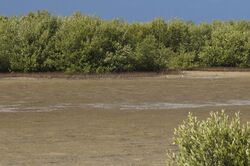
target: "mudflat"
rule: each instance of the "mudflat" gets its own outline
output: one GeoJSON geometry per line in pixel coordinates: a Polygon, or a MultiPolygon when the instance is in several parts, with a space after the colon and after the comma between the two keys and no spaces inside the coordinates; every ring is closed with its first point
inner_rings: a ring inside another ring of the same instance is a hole
{"type": "Polygon", "coordinates": [[[7,166],[17,165],[22,166],[30,165],[43,166],[83,166],[108,166],[112,165],[119,166],[135,165],[164,166],[166,161],[166,150],[177,148],[171,144],[173,131],[186,117],[190,112],[202,119],[206,118],[211,111],[219,111],[224,108],[228,114],[232,115],[240,110],[243,123],[250,120],[250,72],[184,72],[178,75],[163,75],[152,77],[148,77],[92,79],[39,79],[31,77],[3,77],[0,81],[0,165],[7,166]]]}

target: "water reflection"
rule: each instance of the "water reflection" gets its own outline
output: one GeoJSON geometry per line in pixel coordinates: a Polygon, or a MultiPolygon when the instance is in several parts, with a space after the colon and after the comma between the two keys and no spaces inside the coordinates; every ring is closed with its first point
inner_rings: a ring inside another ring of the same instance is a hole
{"type": "Polygon", "coordinates": [[[65,103],[53,105],[46,106],[42,106],[24,107],[21,103],[9,105],[0,105],[0,112],[43,112],[56,111],[68,109],[73,108],[81,109],[85,109],[92,110],[90,109],[101,110],[115,109],[118,110],[158,110],[179,109],[193,108],[214,107],[221,107],[242,106],[250,106],[250,100],[227,100],[229,101],[220,102],[216,102],[184,103],[170,103],[166,102],[152,103],[146,102],[148,103],[135,103],[137,104],[131,103],[89,103],[79,104],[65,103]]]}

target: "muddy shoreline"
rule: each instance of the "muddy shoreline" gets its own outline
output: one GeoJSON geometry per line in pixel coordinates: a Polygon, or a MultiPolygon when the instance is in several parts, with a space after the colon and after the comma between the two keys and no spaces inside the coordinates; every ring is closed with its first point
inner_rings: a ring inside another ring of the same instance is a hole
{"type": "Polygon", "coordinates": [[[181,73],[178,71],[170,71],[168,72],[159,72],[161,73],[153,72],[138,72],[118,73],[114,73],[94,74],[85,74],[79,73],[73,74],[69,74],[61,72],[45,72],[25,73],[20,73],[16,72],[8,73],[0,73],[0,79],[3,78],[27,78],[46,79],[52,79],[56,78],[69,79],[98,79],[113,78],[111,79],[120,78],[132,78],[151,77],[155,77],[168,74],[169,75],[177,75],[181,73]]]}
{"type": "Polygon", "coordinates": [[[0,73],[0,79],[70,79],[74,80],[74,79],[78,80],[85,79],[123,79],[144,78],[156,77],[159,78],[166,78],[187,77],[221,77],[225,78],[230,77],[230,78],[235,77],[250,77],[250,69],[246,68],[246,69],[224,68],[205,68],[203,69],[178,71],[176,70],[160,72],[135,72],[119,73],[115,73],[93,74],[84,74],[80,73],[74,74],[69,74],[61,72],[45,72],[23,73],[16,72],[6,73],[0,73]]]}

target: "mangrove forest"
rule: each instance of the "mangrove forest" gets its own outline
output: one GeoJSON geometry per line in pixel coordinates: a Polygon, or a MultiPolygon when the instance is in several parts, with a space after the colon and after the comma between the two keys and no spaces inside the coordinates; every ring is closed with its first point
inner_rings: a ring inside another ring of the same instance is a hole
{"type": "Polygon", "coordinates": [[[190,21],[186,21],[175,19],[169,21],[159,18],[154,19],[150,22],[127,22],[121,19],[105,20],[95,16],[88,16],[77,12],[71,16],[55,16],[46,11],[39,11],[30,13],[24,16],[0,16],[0,72],[68,72],[91,73],[122,72],[145,71],[162,71],[170,69],[187,69],[209,67],[232,67],[245,68],[250,67],[250,21],[245,20],[231,21],[215,21],[211,23],[203,23],[197,24],[190,21]]]}

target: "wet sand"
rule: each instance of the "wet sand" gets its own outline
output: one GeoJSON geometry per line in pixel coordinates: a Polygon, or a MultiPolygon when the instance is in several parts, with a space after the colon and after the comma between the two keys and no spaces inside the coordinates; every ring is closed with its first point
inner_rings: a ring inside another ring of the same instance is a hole
{"type": "Polygon", "coordinates": [[[176,148],[171,144],[173,130],[184,120],[189,111],[203,120],[208,116],[210,111],[218,111],[225,108],[230,115],[241,110],[241,115],[243,122],[250,120],[250,78],[249,72],[238,76],[235,72],[225,74],[213,72],[201,73],[188,72],[181,75],[167,75],[156,77],[141,77],[130,79],[97,79],[80,80],[58,79],[29,79],[25,78],[19,79],[5,78],[0,80],[0,165],[9,166],[17,165],[21,166],[32,165],[42,166],[46,165],[51,166],[80,166],[84,165],[91,166],[108,166],[112,165],[119,166],[136,165],[161,166],[165,165],[167,149],[176,148]]]}

